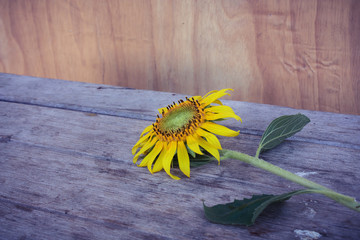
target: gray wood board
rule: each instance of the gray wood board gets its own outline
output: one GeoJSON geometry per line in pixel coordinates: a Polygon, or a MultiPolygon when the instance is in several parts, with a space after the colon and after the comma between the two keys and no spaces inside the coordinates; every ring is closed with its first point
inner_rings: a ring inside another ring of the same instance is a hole
{"type": "MultiPolygon", "coordinates": [[[[7,117],[1,119],[0,125],[5,127],[0,131],[10,137],[4,143],[5,147],[0,147],[3,158],[1,180],[4,184],[1,191],[6,200],[11,199],[15,207],[32,211],[54,212],[57,219],[60,213],[76,216],[76,219],[98,224],[102,228],[111,219],[121,226],[134,222],[141,216],[148,222],[152,213],[166,220],[170,218],[178,219],[177,212],[167,216],[172,209],[189,209],[188,218],[193,219],[194,226],[207,225],[201,209],[201,200],[205,198],[208,205],[225,202],[263,192],[272,193],[280,193],[297,187],[276,177],[233,160],[225,161],[219,166],[215,163],[205,167],[193,170],[192,178],[174,182],[164,173],[159,173],[152,176],[146,169],[134,167],[129,150],[136,139],[133,128],[123,128],[129,119],[110,116],[92,115],[71,111],[11,103],[0,103],[1,114],[7,117]],[[113,126],[99,131],[95,126],[113,126]],[[112,215],[114,204],[121,209],[112,215]],[[183,200],[175,204],[180,195],[183,200]],[[131,215],[122,216],[130,211],[131,215]],[[21,131],[16,127],[21,125],[21,131]],[[139,207],[141,213],[136,212],[139,207]]],[[[258,226],[245,229],[268,239],[279,237],[279,232],[288,237],[294,236],[293,231],[301,227],[332,236],[343,236],[350,237],[354,234],[358,234],[357,222],[359,217],[354,213],[321,196],[307,195],[302,197],[296,197],[279,210],[267,214],[258,221],[262,229],[259,234],[258,226]],[[322,221],[322,214],[328,214],[330,210],[337,213],[332,218],[326,217],[326,221],[322,221]],[[345,229],[336,226],[342,222],[356,231],[349,232],[345,229]]],[[[359,154],[358,150],[352,150],[330,146],[321,149],[311,143],[291,141],[280,147],[279,151],[268,152],[264,156],[274,163],[295,172],[311,172],[310,179],[348,194],[358,193],[357,186],[351,183],[359,181],[355,173],[359,170],[351,168],[352,156],[359,154]],[[328,158],[337,171],[329,175],[328,158]],[[281,164],[280,158],[284,158],[293,164],[281,164]],[[346,159],[339,159],[333,156],[334,151],[346,159]],[[305,157],[306,161],[297,161],[299,156],[305,157]],[[343,161],[351,163],[343,165],[343,161]],[[304,156],[303,152],[311,153],[304,156]],[[290,154],[280,154],[286,151],[290,154]],[[316,159],[321,154],[322,158],[316,159]]],[[[240,138],[227,138],[223,145],[234,149],[241,148],[245,150],[258,141],[259,137],[245,135],[240,138]]],[[[228,233],[230,238],[247,233],[242,227],[232,234],[228,233]]],[[[182,236],[175,236],[168,233],[161,237],[188,238],[193,236],[188,232],[182,236]]],[[[223,230],[213,233],[209,230],[203,230],[210,236],[222,236],[223,230]]],[[[141,228],[143,223],[139,223],[135,235],[147,232],[141,228]]],[[[140,120],[133,120],[132,125],[141,127],[144,122],[140,120]]],[[[162,225],[157,219],[154,228],[158,229],[162,225]]],[[[176,229],[171,225],[167,225],[171,229],[176,229]]],[[[195,229],[189,229],[193,234],[195,229]]]]}
{"type": "MultiPolygon", "coordinates": [[[[202,209],[202,200],[206,200],[207,205],[222,203],[262,193],[281,193],[300,188],[297,185],[235,160],[224,161],[218,166],[215,162],[201,168],[192,169],[191,178],[182,177],[181,181],[174,181],[163,172],[152,175],[144,168],[133,166],[130,150],[144,127],[152,123],[152,112],[141,112],[140,103],[136,109],[136,100],[132,103],[130,97],[121,97],[133,111],[132,115],[125,115],[132,111],[120,109],[112,112],[105,109],[107,104],[115,106],[116,101],[99,104],[98,90],[105,90],[105,86],[79,83],[24,77],[24,79],[33,79],[48,85],[48,90],[42,89],[40,83],[33,91],[19,86],[18,93],[10,87],[11,78],[0,82],[0,136],[0,239],[30,238],[35,239],[47,239],[52,236],[65,239],[123,239],[149,238],[156,239],[227,239],[241,238],[252,239],[301,239],[297,230],[314,231],[329,239],[357,239],[360,235],[360,215],[320,195],[303,195],[292,198],[279,208],[270,207],[258,220],[255,226],[249,227],[223,226],[210,223],[205,219],[202,209]],[[52,98],[50,92],[52,81],[57,85],[63,85],[62,92],[52,98]],[[76,98],[71,107],[71,96],[68,92],[77,89],[74,94],[76,98]],[[36,98],[37,103],[26,100],[24,96],[36,98]],[[82,104],[94,112],[99,114],[89,114],[82,104]],[[48,95],[49,101],[42,97],[41,91],[48,95]]],[[[319,121],[311,128],[315,133],[317,124],[329,128],[330,120],[336,120],[332,126],[335,132],[342,132],[342,137],[340,142],[312,132],[302,133],[300,137],[289,140],[277,148],[262,155],[267,161],[299,174],[309,174],[307,178],[343,193],[359,198],[359,163],[360,155],[359,144],[354,136],[358,136],[357,116],[310,112],[319,121]],[[337,123],[340,119],[347,119],[350,128],[337,123]],[[354,132],[347,134],[352,127],[354,132]]],[[[241,128],[243,133],[235,138],[221,138],[223,147],[254,154],[261,129],[256,127],[260,121],[244,123],[241,128]]],[[[158,107],[155,100],[151,103],[141,98],[145,95],[154,99],[161,95],[169,101],[173,94],[124,89],[134,99],[141,99],[155,111],[158,107]]],[[[249,115],[255,117],[255,113],[266,107],[258,104],[246,108],[247,103],[241,103],[249,115]]],[[[272,116],[284,114],[287,109],[270,106],[272,116]]],[[[223,122],[229,126],[238,126],[238,122],[223,122]]],[[[109,88],[114,90],[111,95],[115,94],[120,88],[109,88]]],[[[237,102],[226,101],[235,107],[237,102]]],[[[243,116],[244,122],[246,117],[245,111],[243,116]]]]}
{"type": "MultiPolygon", "coordinates": [[[[154,121],[159,108],[164,107],[173,102],[186,96],[178,94],[125,88],[120,87],[68,81],[53,79],[40,78],[0,73],[0,100],[14,102],[80,111],[138,119],[154,121]]],[[[237,114],[241,116],[243,120],[243,124],[230,120],[224,124],[248,134],[261,135],[271,121],[277,117],[284,115],[296,114],[300,112],[306,115],[311,119],[311,123],[302,131],[296,135],[295,139],[311,142],[360,149],[360,116],[303,110],[262,104],[225,100],[224,103],[231,106],[237,114]]]]}

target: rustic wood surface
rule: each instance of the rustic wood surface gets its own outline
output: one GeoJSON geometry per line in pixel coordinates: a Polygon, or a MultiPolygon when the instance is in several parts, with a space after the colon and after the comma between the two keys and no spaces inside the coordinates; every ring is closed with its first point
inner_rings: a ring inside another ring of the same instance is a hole
{"type": "MultiPolygon", "coordinates": [[[[280,205],[267,209],[251,227],[215,225],[206,221],[202,208],[202,200],[208,205],[223,203],[261,193],[282,193],[302,187],[235,160],[225,160],[219,166],[215,163],[191,170],[191,179],[184,176],[178,181],[173,180],[163,172],[152,175],[144,168],[138,168],[132,162],[131,148],[144,128],[155,119],[156,109],[185,96],[172,93],[139,90],[127,88],[5,74],[0,75],[0,239],[358,239],[360,235],[360,214],[344,207],[321,195],[312,194],[297,196],[280,205]],[[306,234],[312,234],[311,238],[306,238],[306,234]]],[[[274,164],[345,194],[360,198],[360,116],[301,110],[312,120],[304,130],[275,149],[262,154],[262,158],[274,164]]],[[[224,147],[254,155],[263,130],[271,120],[283,114],[293,114],[300,111],[294,109],[267,105],[225,100],[243,119],[243,123],[226,120],[225,125],[242,132],[236,138],[220,138],[224,147]]]]}
{"type": "Polygon", "coordinates": [[[218,0],[181,1],[175,0],[66,0],[49,1],[39,0],[0,0],[0,71],[25,75],[125,86],[140,89],[149,89],[187,94],[199,94],[204,91],[231,86],[236,89],[232,100],[265,103],[306,109],[356,114],[360,114],[360,0],[309,0],[305,1],[283,0],[262,0],[258,1],[218,0]]]}

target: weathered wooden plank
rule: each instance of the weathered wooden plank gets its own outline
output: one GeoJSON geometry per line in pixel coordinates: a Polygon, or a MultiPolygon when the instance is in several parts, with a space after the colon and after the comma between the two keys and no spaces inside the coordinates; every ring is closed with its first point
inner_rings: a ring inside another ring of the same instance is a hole
{"type": "MultiPolygon", "coordinates": [[[[57,152],[39,147],[13,142],[7,142],[5,147],[1,147],[2,180],[1,197],[26,212],[34,211],[50,214],[48,222],[54,221],[65,214],[90,223],[85,225],[90,233],[96,232],[98,228],[104,230],[102,225],[111,224],[117,230],[123,230],[124,226],[128,227],[126,233],[158,235],[175,239],[212,238],[233,239],[245,235],[249,239],[255,239],[259,236],[266,239],[293,238],[295,229],[311,230],[333,238],[342,238],[353,239],[360,234],[360,229],[358,225],[360,218],[357,213],[346,209],[325,198],[314,195],[309,195],[297,197],[284,204],[280,210],[271,209],[258,219],[258,225],[249,228],[225,226],[218,226],[207,222],[202,211],[202,199],[206,199],[207,204],[229,201],[236,197],[245,197],[257,191],[263,191],[267,188],[277,192],[286,190],[282,187],[274,186],[272,182],[260,184],[246,181],[239,187],[239,182],[226,177],[212,178],[205,174],[180,181],[174,181],[163,175],[154,177],[142,169],[129,166],[123,162],[114,162],[70,154],[57,152]],[[97,224],[93,230],[88,229],[97,224]]],[[[19,228],[19,232],[29,231],[34,234],[47,229],[40,226],[28,230],[25,224],[24,229],[19,228]]],[[[250,169],[244,168],[236,173],[245,175],[250,169]]],[[[262,176],[250,174],[252,178],[262,176]]],[[[22,225],[21,218],[16,223],[22,225]]]]}
{"type": "MultiPolygon", "coordinates": [[[[241,198],[262,192],[279,193],[293,189],[294,185],[268,174],[233,160],[225,161],[219,166],[213,164],[192,171],[192,178],[173,181],[163,173],[152,175],[145,169],[135,167],[131,161],[130,148],[136,140],[139,130],[149,123],[145,121],[133,119],[130,123],[126,118],[111,116],[95,115],[79,112],[13,103],[0,103],[0,128],[4,137],[0,146],[2,170],[0,174],[1,190],[1,199],[10,204],[19,204],[20,208],[43,212],[55,212],[71,214],[92,224],[75,223],[88,229],[90,238],[92,232],[103,226],[97,223],[111,222],[117,230],[128,225],[128,231],[143,236],[151,233],[153,237],[182,239],[197,238],[214,238],[231,239],[245,236],[249,239],[272,239],[296,237],[295,230],[311,230],[332,238],[354,238],[360,234],[358,214],[343,207],[326,198],[316,195],[307,195],[296,197],[285,204],[280,210],[270,209],[259,220],[259,225],[248,228],[214,225],[205,221],[201,208],[201,202],[204,198],[209,205],[230,201],[234,198],[241,198]]],[[[264,154],[265,158],[274,163],[295,172],[313,173],[309,178],[336,190],[359,198],[359,190],[355,182],[359,182],[357,159],[353,156],[359,156],[359,150],[295,141],[289,141],[278,149],[264,154]]],[[[254,144],[259,140],[258,136],[243,134],[236,138],[222,138],[224,147],[241,150],[245,152],[255,150],[254,144]]],[[[52,229],[50,227],[28,229],[32,224],[24,225],[33,235],[41,229],[52,229]]],[[[58,218],[57,214],[51,214],[48,218],[54,221],[58,218]]]]}
{"type": "MultiPolygon", "coordinates": [[[[128,118],[100,115],[95,115],[79,112],[65,110],[11,103],[0,103],[0,113],[7,116],[0,119],[1,131],[4,136],[10,136],[12,141],[17,141],[36,145],[58,150],[68,151],[81,154],[101,157],[110,160],[114,160],[125,159],[130,162],[132,157],[130,150],[138,138],[138,132],[142,130],[150,122],[132,119],[130,128],[128,118]],[[21,126],[20,130],[17,126],[21,126]]],[[[349,172],[360,170],[360,166],[358,163],[359,150],[335,147],[327,145],[316,144],[289,140],[286,145],[280,146],[278,150],[274,150],[264,154],[264,158],[268,159],[277,164],[287,167],[292,167],[288,164],[291,160],[295,166],[298,164],[296,171],[301,171],[302,168],[316,169],[328,171],[328,167],[336,169],[339,172],[349,172]],[[296,160],[301,158],[301,162],[296,160]]],[[[224,148],[236,149],[250,154],[255,153],[257,144],[261,137],[246,134],[242,134],[235,138],[220,137],[224,148]]]]}
{"type": "Polygon", "coordinates": [[[97,220],[81,217],[67,213],[57,211],[34,206],[17,203],[13,201],[0,198],[0,207],[1,211],[0,224],[0,239],[36,239],[40,240],[57,239],[80,239],[84,240],[93,239],[142,239],[146,238],[157,239],[167,239],[160,234],[148,232],[142,232],[139,230],[129,231],[129,225],[109,219],[97,220]]]}
{"type": "MultiPolygon", "coordinates": [[[[125,117],[135,119],[141,119],[153,121],[157,113],[157,109],[166,106],[172,102],[184,97],[184,95],[170,93],[140,90],[85,83],[21,76],[9,74],[0,74],[0,100],[14,102],[59,108],[125,117]]],[[[286,114],[294,114],[301,112],[307,115],[312,121],[305,129],[296,135],[296,139],[309,141],[316,143],[333,145],[343,147],[360,149],[360,136],[358,132],[360,124],[360,116],[300,110],[269,105],[232,101],[224,101],[229,105],[233,107],[235,112],[239,114],[243,119],[243,124],[230,120],[226,124],[236,129],[241,129],[243,132],[257,135],[261,135],[269,123],[276,117],[286,114]]]]}
{"type": "MultiPolygon", "coordinates": [[[[287,239],[300,238],[298,230],[309,230],[333,239],[356,239],[360,235],[359,214],[349,210],[320,195],[307,195],[294,197],[283,205],[281,209],[271,208],[260,217],[257,225],[248,228],[216,225],[206,222],[202,210],[202,200],[211,205],[262,193],[281,193],[300,187],[235,160],[223,161],[219,167],[216,163],[192,170],[192,177],[173,182],[165,173],[151,174],[145,169],[133,165],[130,150],[142,129],[150,123],[157,108],[167,104],[179,96],[174,94],[126,89],[95,85],[25,77],[21,86],[22,78],[14,75],[0,75],[8,78],[0,78],[0,224],[5,227],[0,230],[0,237],[15,238],[26,236],[30,238],[45,239],[53,235],[63,238],[75,237],[93,239],[104,238],[109,239],[123,237],[127,238],[194,239],[212,238],[232,239],[246,236],[247,239],[287,239]],[[157,101],[148,101],[156,96],[157,101]],[[145,106],[149,112],[141,111],[145,106]]],[[[360,160],[358,116],[308,112],[313,122],[296,137],[277,148],[261,155],[268,161],[340,192],[360,198],[359,183],[360,160]]],[[[298,110],[277,107],[228,101],[242,117],[245,123],[241,125],[242,134],[235,138],[221,138],[223,147],[254,154],[261,130],[277,114],[294,113],[298,110]],[[259,118],[259,112],[266,113],[263,118],[259,118]],[[245,120],[250,115],[250,121],[245,120]]],[[[239,122],[226,121],[225,124],[235,129],[239,128],[239,122]]]]}

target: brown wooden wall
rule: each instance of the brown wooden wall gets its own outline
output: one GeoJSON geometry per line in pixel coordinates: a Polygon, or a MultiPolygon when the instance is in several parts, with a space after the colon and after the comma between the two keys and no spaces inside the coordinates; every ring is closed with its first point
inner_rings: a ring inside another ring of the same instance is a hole
{"type": "Polygon", "coordinates": [[[10,73],[62,79],[168,91],[189,94],[203,94],[210,90],[230,87],[235,89],[232,99],[325,111],[360,114],[360,0],[305,0],[259,1],[153,0],[100,0],[0,0],[0,71],[10,73]]]}

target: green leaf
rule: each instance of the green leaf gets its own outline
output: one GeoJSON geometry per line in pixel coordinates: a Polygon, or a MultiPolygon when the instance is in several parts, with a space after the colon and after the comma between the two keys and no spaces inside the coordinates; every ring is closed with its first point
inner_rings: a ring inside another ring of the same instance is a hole
{"type": "Polygon", "coordinates": [[[190,167],[198,167],[206,164],[212,162],[210,161],[214,161],[214,157],[205,155],[197,155],[196,158],[190,158],[190,167]]]}
{"type": "MultiPolygon", "coordinates": [[[[201,147],[201,151],[204,153],[203,155],[195,154],[195,157],[189,155],[190,163],[190,167],[197,167],[202,166],[209,163],[213,161],[217,161],[214,157],[210,155],[207,151],[202,148],[201,147]]],[[[221,157],[222,155],[222,153],[220,149],[219,153],[221,157]]]]}
{"type": "MultiPolygon", "coordinates": [[[[190,167],[197,167],[202,166],[211,162],[212,161],[217,160],[213,157],[205,154],[203,155],[199,155],[194,153],[195,155],[195,157],[194,158],[190,152],[189,153],[190,167]]],[[[173,159],[173,167],[179,167],[177,156],[175,155],[173,159]]]]}
{"type": "Polygon", "coordinates": [[[263,212],[265,208],[272,204],[277,202],[281,202],[287,200],[295,195],[306,193],[313,192],[315,191],[311,189],[303,189],[279,195],[254,195],[251,199],[235,200],[231,203],[223,204],[216,205],[212,207],[207,207],[204,203],[203,205],[206,218],[210,221],[214,223],[229,225],[244,225],[248,226],[253,225],[258,216],[263,212]]]}
{"type": "Polygon", "coordinates": [[[262,151],[268,150],[274,148],[287,138],[292,136],[296,133],[302,130],[305,125],[310,122],[310,119],[304,115],[299,113],[295,115],[285,115],[275,119],[270,124],[265,131],[259,144],[258,151],[256,152],[260,153],[262,151]]]}
{"type": "Polygon", "coordinates": [[[194,158],[196,157],[196,153],[191,150],[187,145],[186,143],[185,145],[186,147],[188,152],[190,155],[191,156],[194,158]]]}

